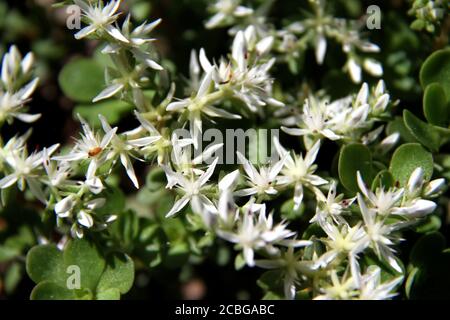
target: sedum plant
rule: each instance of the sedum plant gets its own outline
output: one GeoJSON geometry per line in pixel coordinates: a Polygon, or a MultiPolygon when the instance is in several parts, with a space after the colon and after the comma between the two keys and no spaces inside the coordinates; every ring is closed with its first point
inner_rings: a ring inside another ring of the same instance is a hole
{"type": "MultiPolygon", "coordinates": [[[[125,294],[133,295],[147,274],[181,269],[185,283],[194,277],[194,268],[212,261],[223,268],[233,263],[237,274],[249,270],[265,299],[362,299],[423,298],[440,294],[441,287],[428,288],[432,278],[450,283],[443,271],[450,264],[444,238],[439,232],[445,222],[446,190],[449,166],[445,147],[449,141],[450,51],[444,48],[431,54],[422,65],[419,78],[423,91],[423,114],[405,108],[395,94],[390,92],[390,80],[383,81],[383,43],[372,43],[360,22],[338,16],[331,2],[308,0],[302,14],[285,16],[281,24],[270,16],[272,8],[282,6],[281,1],[248,1],[228,0],[208,1],[210,15],[203,20],[205,29],[228,28],[229,47],[220,57],[204,48],[191,48],[184,60],[186,77],[159,51],[157,31],[163,20],[140,20],[122,11],[139,4],[117,0],[103,1],[73,0],[59,4],[78,6],[83,23],[73,36],[78,40],[95,43],[97,49],[92,58],[76,58],[65,65],[58,77],[63,94],[78,103],[73,112],[80,129],[73,139],[34,149],[29,148],[33,125],[42,115],[29,112],[27,107],[39,81],[33,72],[34,54],[22,55],[14,45],[2,57],[0,91],[0,122],[3,128],[21,120],[30,128],[24,133],[16,133],[8,139],[2,137],[0,153],[2,216],[18,209],[39,220],[32,229],[26,220],[18,231],[21,241],[1,235],[0,260],[21,269],[25,259],[25,270],[35,285],[30,294],[31,299],[118,299],[125,294]],[[352,87],[339,93],[321,87],[307,71],[302,75],[300,60],[308,58],[311,48],[315,68],[335,68],[352,87]],[[284,80],[302,76],[302,85],[284,80]],[[344,64],[327,62],[340,55],[344,64]],[[125,116],[131,125],[121,127],[125,116]]],[[[416,16],[425,9],[415,3],[413,7],[416,16]]],[[[421,14],[428,22],[429,14],[421,14]]]]}

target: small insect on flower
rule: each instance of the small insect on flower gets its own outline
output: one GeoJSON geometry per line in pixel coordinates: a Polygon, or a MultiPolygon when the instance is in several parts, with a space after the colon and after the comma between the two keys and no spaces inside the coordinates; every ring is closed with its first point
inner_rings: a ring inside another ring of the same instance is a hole
{"type": "Polygon", "coordinates": [[[95,147],[93,148],[88,151],[88,155],[91,157],[95,157],[96,156],[102,152],[103,148],[99,147],[95,147]]]}

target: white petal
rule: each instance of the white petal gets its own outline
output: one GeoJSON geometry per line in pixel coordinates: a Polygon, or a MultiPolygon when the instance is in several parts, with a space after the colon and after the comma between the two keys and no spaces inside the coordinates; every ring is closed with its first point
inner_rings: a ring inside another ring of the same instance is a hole
{"type": "Polygon", "coordinates": [[[17,182],[18,178],[16,175],[12,174],[6,176],[0,180],[0,188],[3,189],[7,188],[13,185],[13,184],[17,182]]]}
{"type": "Polygon", "coordinates": [[[170,217],[174,215],[180,211],[186,206],[190,199],[186,196],[183,196],[182,198],[175,202],[175,203],[171,209],[166,215],[166,218],[170,217]]]}
{"type": "Polygon", "coordinates": [[[101,100],[107,99],[113,96],[119,92],[124,88],[124,85],[122,84],[114,84],[110,86],[109,86],[105,89],[91,101],[93,102],[97,102],[101,100]]]}

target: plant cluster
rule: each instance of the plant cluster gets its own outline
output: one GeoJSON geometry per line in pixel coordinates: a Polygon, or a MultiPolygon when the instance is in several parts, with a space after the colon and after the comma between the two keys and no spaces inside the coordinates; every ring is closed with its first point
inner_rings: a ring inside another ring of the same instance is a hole
{"type": "MultiPolygon", "coordinates": [[[[308,0],[309,9],[279,25],[270,20],[271,9],[282,4],[270,1],[211,0],[210,17],[205,20],[205,29],[229,28],[230,46],[226,54],[218,58],[203,48],[193,48],[186,60],[188,76],[180,77],[158,50],[158,37],[153,36],[162,20],[135,22],[131,14],[121,15],[121,0],[102,1],[74,0],[59,4],[79,6],[83,23],[74,38],[95,40],[98,46],[95,58],[73,60],[62,69],[58,79],[65,95],[80,103],[73,112],[80,125],[80,132],[70,144],[59,143],[33,150],[27,145],[32,129],[0,142],[1,205],[4,212],[14,211],[21,196],[39,209],[41,219],[36,230],[22,229],[34,234],[38,243],[30,250],[33,240],[18,245],[5,242],[0,248],[0,261],[7,261],[27,251],[26,272],[36,284],[30,296],[34,299],[117,299],[132,288],[135,270],[152,270],[201,264],[216,255],[218,265],[228,265],[233,247],[235,268],[269,269],[257,280],[266,298],[297,299],[388,299],[398,296],[423,297],[429,278],[440,274],[435,266],[448,264],[448,252],[439,232],[450,165],[443,148],[450,142],[449,116],[450,98],[450,49],[437,50],[423,63],[420,73],[425,121],[406,108],[399,117],[401,102],[390,91],[390,81],[383,81],[382,46],[369,41],[361,21],[337,17],[325,0],[308,0]],[[344,63],[337,64],[354,89],[337,95],[327,90],[317,90],[313,80],[302,87],[281,81],[283,68],[293,76],[301,75],[300,62],[312,48],[317,67],[326,68],[336,45],[344,63]],[[225,141],[206,137],[208,127],[222,134],[229,128],[261,131],[272,130],[282,133],[265,140],[260,137],[244,150],[232,150],[233,164],[223,162],[225,141]],[[405,258],[404,245],[420,233],[425,233],[405,258]],[[119,128],[124,114],[132,115],[131,126],[119,128]],[[262,156],[270,151],[272,158],[262,156]]],[[[7,126],[18,120],[32,125],[42,115],[29,113],[27,107],[40,80],[33,75],[34,54],[23,55],[12,45],[2,59],[0,90],[0,125],[7,126]]],[[[417,17],[412,27],[417,29],[419,19],[430,33],[444,14],[446,1],[416,1],[410,12],[417,17]]]]}

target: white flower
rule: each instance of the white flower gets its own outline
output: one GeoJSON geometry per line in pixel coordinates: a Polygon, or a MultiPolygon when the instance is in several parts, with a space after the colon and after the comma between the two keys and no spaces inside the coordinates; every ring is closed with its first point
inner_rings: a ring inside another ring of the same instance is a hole
{"type": "MultiPolygon", "coordinates": [[[[110,147],[108,151],[107,150],[106,160],[110,160],[117,157],[119,158],[122,165],[125,169],[128,176],[136,188],[139,188],[139,184],[130,158],[130,155],[134,148],[134,146],[125,139],[117,135],[115,129],[114,131],[103,116],[99,114],[100,122],[101,120],[102,127],[106,134],[113,131],[112,137],[110,143],[110,147]]],[[[156,142],[160,137],[154,137],[156,142]]]]}
{"type": "Polygon", "coordinates": [[[311,149],[306,154],[304,158],[302,155],[291,154],[283,148],[276,137],[274,137],[274,144],[279,156],[285,159],[284,166],[281,171],[281,176],[277,179],[280,185],[294,185],[294,211],[299,208],[303,198],[303,185],[314,190],[317,189],[314,187],[329,183],[328,181],[313,173],[317,167],[314,163],[320,148],[320,141],[317,141],[311,149]]]}
{"type": "Polygon", "coordinates": [[[131,31],[131,15],[128,15],[124,22],[122,26],[122,35],[129,41],[126,43],[120,43],[120,45],[116,43],[109,43],[102,51],[102,53],[119,53],[120,48],[124,47],[130,50],[137,60],[144,63],[149,67],[155,70],[159,71],[164,69],[158,63],[153,60],[150,54],[146,49],[145,45],[146,45],[156,40],[147,36],[160,24],[162,20],[158,19],[150,23],[145,22],[140,25],[131,31]]]}
{"type": "Polygon", "coordinates": [[[326,104],[311,97],[304,101],[303,112],[301,118],[300,128],[290,128],[282,127],[281,129],[285,132],[290,135],[299,136],[303,136],[305,135],[323,137],[327,138],[331,140],[338,140],[342,138],[342,137],[334,132],[333,131],[328,123],[329,119],[329,116],[326,104]]]}
{"type": "Polygon", "coordinates": [[[170,111],[188,110],[188,115],[190,127],[190,131],[193,139],[195,148],[197,148],[199,139],[202,132],[202,121],[201,117],[202,113],[211,117],[218,117],[230,119],[239,119],[242,117],[230,113],[224,110],[211,106],[216,101],[208,99],[208,93],[212,82],[213,70],[211,69],[205,75],[195,96],[193,97],[170,103],[166,109],[170,111]]]}
{"type": "MultiPolygon", "coordinates": [[[[231,61],[228,62],[221,58],[220,65],[212,65],[207,58],[203,49],[201,50],[199,55],[200,63],[205,72],[213,71],[213,78],[216,85],[220,88],[224,88],[233,92],[234,97],[244,102],[251,112],[262,112],[261,108],[267,105],[271,105],[277,107],[281,107],[285,104],[277,100],[272,97],[272,84],[273,80],[268,73],[275,62],[275,57],[266,62],[262,62],[257,58],[253,60],[250,59],[249,44],[244,31],[239,31],[235,37],[232,46],[231,61]]],[[[268,44],[261,44],[257,42],[256,49],[259,45],[264,47],[268,44]]]]}
{"type": "Polygon", "coordinates": [[[206,28],[210,29],[218,27],[233,20],[235,17],[239,18],[248,16],[252,14],[253,10],[244,6],[240,5],[241,1],[239,0],[218,0],[212,5],[212,9],[215,13],[205,24],[206,28]]]}
{"type": "Polygon", "coordinates": [[[299,281],[302,274],[305,273],[310,273],[315,270],[311,263],[308,261],[301,261],[302,252],[294,252],[294,247],[290,246],[278,256],[274,257],[270,259],[259,260],[255,260],[255,265],[262,268],[271,269],[282,269],[284,277],[283,282],[285,298],[289,299],[294,299],[296,291],[296,285],[299,281]]]}
{"type": "Polygon", "coordinates": [[[244,208],[243,216],[238,219],[237,226],[235,231],[217,230],[217,234],[226,240],[236,244],[243,250],[243,254],[247,265],[251,267],[255,265],[254,255],[254,251],[265,248],[274,254],[278,253],[277,249],[272,246],[276,244],[288,246],[306,246],[312,243],[309,241],[299,241],[286,239],[295,235],[296,233],[287,229],[284,221],[274,226],[273,219],[273,215],[266,216],[266,209],[265,205],[254,204],[252,200],[244,208]]]}
{"type": "Polygon", "coordinates": [[[29,76],[34,60],[32,53],[28,53],[23,60],[21,54],[15,46],[12,46],[4,56],[3,59],[1,71],[1,83],[4,85],[0,85],[0,122],[7,121],[8,123],[12,123],[13,118],[29,123],[33,122],[40,118],[41,114],[30,114],[26,113],[26,104],[31,100],[30,98],[37,86],[39,80],[38,77],[19,87],[18,84],[23,84],[23,81],[26,81],[29,76]]]}
{"type": "MultiPolygon", "coordinates": [[[[25,148],[10,153],[5,160],[12,172],[4,177],[0,180],[0,188],[3,189],[7,188],[17,183],[19,190],[24,191],[27,183],[30,189],[30,190],[37,199],[46,204],[46,199],[39,182],[40,174],[38,171],[41,167],[44,160],[43,151],[32,153],[30,156],[25,148]]],[[[47,149],[48,154],[52,154],[60,145],[56,144],[47,149]]]]}
{"type": "Polygon", "coordinates": [[[322,240],[327,246],[327,251],[314,262],[318,266],[325,267],[332,262],[343,258],[347,258],[354,281],[358,282],[359,266],[357,259],[359,254],[365,250],[369,244],[369,239],[368,239],[365,231],[360,222],[351,228],[348,224],[344,224],[337,226],[325,219],[319,219],[318,221],[320,226],[324,230],[328,237],[322,240]]]}
{"type": "Polygon", "coordinates": [[[119,30],[112,25],[117,19],[119,15],[116,13],[120,6],[121,0],[112,0],[105,6],[103,5],[103,1],[96,3],[98,4],[90,3],[89,4],[82,0],[74,0],[74,3],[80,7],[83,13],[83,16],[89,21],[89,25],[75,34],[75,39],[81,39],[90,35],[98,31],[105,31],[112,37],[115,39],[126,43],[129,42],[122,34],[119,30]]]}
{"type": "Polygon", "coordinates": [[[404,192],[403,188],[400,189],[392,188],[386,191],[382,188],[377,188],[375,193],[368,189],[365,184],[359,171],[357,173],[357,179],[358,185],[362,193],[369,201],[372,207],[376,210],[377,214],[386,216],[392,213],[394,209],[398,208],[399,202],[402,197],[404,192]]]}
{"type": "Polygon", "coordinates": [[[75,181],[68,180],[71,174],[71,167],[69,163],[65,162],[61,162],[57,163],[56,161],[51,161],[49,152],[48,152],[47,148],[43,148],[43,165],[46,172],[46,177],[44,178],[44,182],[51,186],[55,187],[59,187],[69,185],[74,185],[75,181]]]}
{"type": "Polygon", "coordinates": [[[358,298],[361,300],[384,300],[391,299],[398,294],[391,292],[404,280],[401,276],[384,283],[381,283],[381,271],[380,267],[371,264],[368,268],[365,274],[361,278],[361,282],[359,290],[359,294],[358,298]]]}
{"type": "Polygon", "coordinates": [[[395,250],[390,247],[394,245],[392,233],[402,227],[401,223],[386,224],[385,217],[378,218],[376,209],[367,207],[360,193],[357,194],[358,202],[364,222],[364,226],[367,236],[370,240],[371,247],[373,248],[378,257],[384,259],[398,272],[402,272],[402,270],[395,258],[394,254],[395,250]]]}
{"type": "Polygon", "coordinates": [[[218,159],[217,157],[204,173],[197,177],[195,175],[185,176],[180,173],[172,171],[172,169],[164,165],[162,166],[165,172],[168,181],[167,188],[173,188],[175,185],[183,194],[181,198],[177,200],[171,209],[166,215],[166,217],[170,217],[180,211],[190,202],[194,212],[201,213],[205,207],[210,210],[214,211],[214,205],[203,193],[206,184],[214,172],[218,159]]]}
{"type": "Polygon", "coordinates": [[[8,52],[4,54],[2,61],[1,78],[6,91],[11,92],[16,91],[16,86],[18,81],[22,78],[26,78],[30,75],[32,68],[34,64],[34,56],[31,52],[26,54],[24,58],[23,58],[17,47],[14,45],[9,48],[8,52]]]}
{"type": "Polygon", "coordinates": [[[344,274],[340,280],[336,270],[331,270],[330,275],[331,283],[329,283],[320,287],[320,290],[322,294],[314,298],[316,300],[348,300],[357,296],[358,292],[358,286],[354,279],[351,275],[344,274]]]}
{"type": "Polygon", "coordinates": [[[347,209],[353,202],[356,198],[347,199],[343,199],[343,194],[337,195],[336,192],[336,181],[332,181],[332,182],[329,188],[327,197],[325,197],[318,188],[316,191],[316,197],[317,203],[315,216],[310,220],[310,223],[318,221],[320,219],[325,219],[330,216],[336,223],[344,223],[345,220],[342,218],[342,214],[347,211],[347,209]]]}
{"type": "Polygon", "coordinates": [[[118,128],[114,128],[108,131],[102,138],[99,134],[94,132],[83,118],[79,114],[78,117],[81,123],[83,131],[81,135],[81,139],[78,139],[74,147],[69,154],[61,156],[56,156],[51,159],[59,161],[72,161],[89,160],[89,166],[86,175],[87,179],[94,177],[97,169],[102,165],[106,158],[107,152],[105,152],[114,136],[118,128]]]}
{"type": "Polygon", "coordinates": [[[259,171],[254,167],[252,163],[248,160],[239,152],[237,152],[237,157],[242,164],[247,178],[247,183],[251,187],[234,192],[238,196],[246,196],[255,194],[260,195],[266,194],[269,195],[273,195],[277,193],[277,191],[274,187],[276,186],[277,182],[277,177],[283,166],[286,159],[282,159],[275,163],[271,165],[265,166],[260,166],[259,171]]]}

